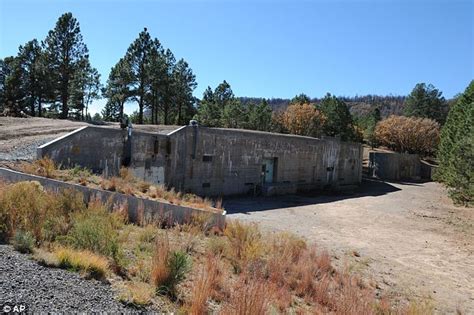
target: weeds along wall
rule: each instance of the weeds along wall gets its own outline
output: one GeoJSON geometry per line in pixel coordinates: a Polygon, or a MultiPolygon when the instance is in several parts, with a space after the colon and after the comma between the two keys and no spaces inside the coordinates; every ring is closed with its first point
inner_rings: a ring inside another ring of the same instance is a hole
{"type": "Polygon", "coordinates": [[[183,191],[205,196],[232,195],[259,192],[269,195],[316,189],[327,188],[336,190],[360,184],[362,173],[362,149],[361,144],[342,142],[333,138],[319,139],[308,137],[232,129],[209,128],[189,126],[170,134],[170,158],[166,173],[166,181],[168,185],[183,191]]]}
{"type": "Polygon", "coordinates": [[[164,183],[164,170],[166,159],[167,137],[161,134],[133,131],[130,139],[126,130],[90,126],[86,126],[37,148],[37,157],[40,158],[48,156],[63,167],[72,167],[79,166],[88,168],[95,172],[103,173],[107,176],[117,175],[121,166],[130,167],[136,177],[145,180],[155,183],[164,183]]]}
{"type": "Polygon", "coordinates": [[[4,168],[0,168],[0,180],[7,183],[14,183],[22,181],[34,181],[39,182],[47,191],[57,192],[63,190],[72,190],[80,192],[83,196],[86,203],[93,199],[97,199],[111,207],[120,205],[125,206],[128,212],[130,221],[135,223],[158,222],[169,225],[189,223],[194,218],[198,217],[206,222],[210,227],[215,226],[223,229],[225,222],[225,212],[221,214],[179,205],[122,194],[64,182],[34,175],[19,172],[4,168]]]}

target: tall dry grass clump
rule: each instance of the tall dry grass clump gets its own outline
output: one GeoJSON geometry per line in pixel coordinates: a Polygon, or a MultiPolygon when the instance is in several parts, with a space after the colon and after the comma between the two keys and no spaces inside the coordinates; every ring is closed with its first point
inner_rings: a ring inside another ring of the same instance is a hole
{"type": "Polygon", "coordinates": [[[208,311],[207,303],[210,298],[214,298],[217,296],[217,292],[222,280],[219,266],[220,264],[219,260],[220,258],[213,255],[207,255],[205,262],[201,269],[196,281],[193,285],[192,293],[192,297],[188,308],[189,314],[195,315],[204,314],[208,311]]]}
{"type": "Polygon", "coordinates": [[[228,300],[224,304],[220,314],[227,315],[239,315],[262,314],[267,314],[271,308],[271,303],[274,298],[273,292],[275,291],[273,284],[261,276],[256,274],[242,273],[233,287],[231,295],[228,300]]]}
{"type": "Polygon", "coordinates": [[[172,298],[176,298],[176,286],[184,280],[191,267],[191,260],[190,256],[183,252],[178,250],[171,250],[168,237],[166,234],[156,238],[155,251],[153,257],[150,280],[155,287],[158,294],[167,295],[172,298]]]}
{"type": "Polygon", "coordinates": [[[31,163],[22,163],[20,167],[23,172],[27,173],[32,174],[49,178],[56,178],[56,172],[58,169],[54,161],[48,157],[46,157],[36,160],[35,160],[31,163]]]}

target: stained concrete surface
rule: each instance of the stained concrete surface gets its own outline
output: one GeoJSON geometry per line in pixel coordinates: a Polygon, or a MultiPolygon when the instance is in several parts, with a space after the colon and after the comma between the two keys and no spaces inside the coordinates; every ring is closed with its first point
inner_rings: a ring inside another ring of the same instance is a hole
{"type": "Polygon", "coordinates": [[[466,314],[474,314],[474,213],[471,209],[454,206],[448,198],[445,190],[440,184],[432,182],[422,183],[399,183],[364,180],[362,186],[352,194],[340,195],[326,195],[284,196],[268,198],[241,198],[224,200],[224,206],[228,213],[228,219],[238,219],[246,221],[258,222],[263,229],[269,231],[291,231],[328,250],[334,256],[333,262],[340,267],[345,266],[369,279],[375,280],[382,294],[388,294],[397,300],[404,301],[416,298],[428,299],[434,304],[438,313],[454,313],[457,309],[466,314]]]}

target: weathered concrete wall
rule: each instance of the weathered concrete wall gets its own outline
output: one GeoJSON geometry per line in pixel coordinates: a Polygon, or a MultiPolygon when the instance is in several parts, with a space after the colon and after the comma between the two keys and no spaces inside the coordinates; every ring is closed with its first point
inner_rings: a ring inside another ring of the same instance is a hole
{"type": "Polygon", "coordinates": [[[91,126],[86,126],[71,133],[39,147],[37,153],[38,158],[48,156],[57,163],[67,167],[73,167],[77,165],[88,168],[96,172],[104,173],[107,176],[112,175],[116,175],[122,165],[128,166],[137,178],[160,184],[164,184],[164,169],[166,164],[167,152],[167,136],[162,134],[139,131],[133,131],[129,148],[127,148],[127,130],[115,129],[91,126]],[[129,160],[126,163],[127,156],[129,160]]]}
{"type": "Polygon", "coordinates": [[[369,152],[369,168],[371,176],[374,177],[387,180],[418,180],[422,179],[420,157],[416,154],[381,152],[369,152]]]}
{"type": "Polygon", "coordinates": [[[362,171],[362,147],[358,144],[341,142],[334,139],[318,139],[307,137],[241,130],[197,127],[188,126],[170,135],[171,153],[171,160],[167,174],[167,184],[181,190],[209,196],[242,194],[261,189],[266,189],[273,193],[293,192],[297,190],[304,190],[324,188],[338,189],[360,183],[362,171]],[[274,174],[272,183],[263,184],[262,171],[262,165],[265,159],[272,159],[274,166],[274,174]]]}
{"type": "Polygon", "coordinates": [[[156,201],[136,197],[113,192],[96,189],[83,186],[23,173],[3,168],[0,168],[0,180],[12,183],[22,181],[37,181],[46,189],[50,191],[58,191],[66,189],[71,189],[82,193],[86,202],[94,198],[99,199],[103,202],[108,202],[112,205],[127,205],[129,214],[129,219],[133,222],[137,222],[138,213],[142,208],[145,219],[156,220],[170,224],[181,224],[189,222],[195,216],[205,216],[207,223],[211,226],[217,226],[223,228],[225,224],[225,212],[222,214],[214,213],[207,211],[156,201]]]}
{"type": "Polygon", "coordinates": [[[69,167],[78,165],[111,175],[117,173],[121,165],[128,166],[138,178],[154,183],[165,184],[178,190],[205,196],[232,195],[261,192],[268,195],[274,194],[293,193],[297,191],[327,188],[334,189],[343,189],[360,183],[362,174],[362,149],[360,144],[342,142],[332,138],[318,139],[307,137],[243,130],[185,126],[166,135],[146,132],[133,132],[129,142],[126,131],[115,129],[95,127],[85,127],[69,135],[38,148],[38,157],[49,156],[57,162],[69,167]]]}
{"type": "Polygon", "coordinates": [[[146,181],[152,182],[158,184],[165,184],[165,171],[166,161],[168,157],[167,150],[167,142],[168,140],[166,135],[152,133],[134,132],[132,135],[131,161],[130,168],[136,177],[146,181]]]}
{"type": "Polygon", "coordinates": [[[71,133],[40,146],[37,150],[37,157],[40,158],[47,156],[63,166],[68,167],[73,167],[77,165],[88,168],[96,172],[104,172],[107,174],[116,174],[121,165],[123,154],[123,145],[126,135],[126,131],[115,129],[85,126],[71,133]]]}

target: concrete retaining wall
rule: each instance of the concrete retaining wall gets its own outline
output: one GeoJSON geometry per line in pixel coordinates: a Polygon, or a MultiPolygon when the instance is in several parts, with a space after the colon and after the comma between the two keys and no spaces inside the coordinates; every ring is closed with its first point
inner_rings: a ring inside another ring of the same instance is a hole
{"type": "Polygon", "coordinates": [[[82,193],[86,202],[94,198],[98,198],[103,202],[110,202],[111,205],[124,204],[128,205],[129,218],[132,222],[136,222],[139,216],[139,212],[143,209],[143,214],[146,220],[160,220],[171,225],[189,222],[195,216],[205,216],[209,226],[217,226],[223,229],[225,222],[225,214],[218,214],[203,210],[151,200],[136,197],[113,192],[96,189],[33,175],[23,173],[3,168],[0,168],[0,180],[11,183],[23,181],[37,181],[46,189],[50,191],[59,191],[67,189],[71,189],[82,193]]]}
{"type": "Polygon", "coordinates": [[[395,153],[385,152],[369,152],[369,168],[371,176],[374,177],[387,180],[421,180],[422,178],[420,157],[416,154],[395,153]]]}

